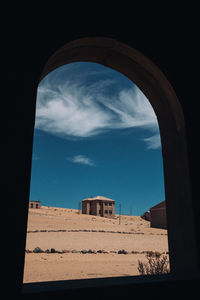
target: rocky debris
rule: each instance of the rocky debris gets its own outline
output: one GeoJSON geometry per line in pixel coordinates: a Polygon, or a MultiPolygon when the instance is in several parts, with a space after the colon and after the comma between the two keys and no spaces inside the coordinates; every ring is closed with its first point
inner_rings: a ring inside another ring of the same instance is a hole
{"type": "Polygon", "coordinates": [[[72,253],[80,253],[80,251],[76,250],[73,249],[71,252],[72,253]]]}
{"type": "MultiPolygon", "coordinates": [[[[70,252],[74,253],[76,253],[71,251],[77,251],[75,250],[70,251],[72,250],[64,249],[63,248],[62,253],[72,253],[70,252]]],[[[80,252],[80,251],[79,250],[79,252],[80,252]]]]}
{"type": "Polygon", "coordinates": [[[43,253],[44,252],[40,247],[36,247],[33,249],[33,253],[43,253]]]}
{"type": "MultiPolygon", "coordinates": [[[[133,234],[138,234],[142,235],[146,233],[143,232],[138,232],[141,230],[136,231],[133,229],[130,230],[132,231],[119,231],[105,230],[87,229],[61,229],[55,230],[51,229],[51,230],[42,229],[40,230],[28,230],[27,233],[31,233],[46,232],[95,232],[109,233],[116,234],[129,234],[129,235],[133,234]]],[[[151,235],[167,235],[167,233],[148,233],[151,235]]]]}
{"type": "Polygon", "coordinates": [[[25,252],[27,253],[31,253],[34,252],[30,249],[26,249],[25,252]]]}
{"type": "MultiPolygon", "coordinates": [[[[124,249],[116,250],[112,250],[108,251],[103,249],[95,250],[90,249],[88,250],[84,249],[82,250],[78,250],[74,249],[72,250],[64,249],[60,251],[59,251],[54,248],[44,250],[39,247],[35,247],[33,250],[29,249],[27,249],[24,251],[28,254],[29,253],[43,253],[52,254],[56,253],[61,254],[68,253],[72,253],[91,254],[125,254],[123,255],[132,254],[145,254],[154,253],[153,251],[139,251],[131,250],[133,251],[128,251],[124,249]]],[[[160,254],[169,254],[169,252],[164,252],[160,254]]],[[[158,252],[154,252],[156,253],[158,252]]]]}
{"type": "Polygon", "coordinates": [[[80,252],[83,254],[96,254],[97,253],[96,250],[92,250],[91,249],[87,250],[81,250],[80,252]]]}
{"type": "Polygon", "coordinates": [[[128,251],[127,251],[123,249],[121,250],[120,251],[119,249],[118,254],[128,254],[128,251]]]}
{"type": "Polygon", "coordinates": [[[93,250],[89,249],[87,253],[92,254],[94,253],[93,250]]]}

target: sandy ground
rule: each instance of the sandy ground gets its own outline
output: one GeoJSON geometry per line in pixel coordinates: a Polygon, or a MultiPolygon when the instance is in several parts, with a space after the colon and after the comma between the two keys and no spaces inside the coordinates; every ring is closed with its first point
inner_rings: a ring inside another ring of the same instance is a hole
{"type": "Polygon", "coordinates": [[[138,216],[121,216],[121,221],[119,225],[119,216],[114,219],[108,219],[100,217],[79,214],[77,210],[60,208],[46,207],[42,206],[41,209],[30,209],[29,213],[26,245],[26,249],[32,251],[35,247],[39,247],[44,250],[53,248],[63,253],[25,253],[24,282],[50,281],[70,279],[93,278],[120,276],[139,275],[137,270],[138,260],[146,261],[144,251],[151,251],[168,252],[167,230],[149,228],[149,222],[144,220],[138,216]],[[93,254],[71,253],[72,252],[90,249],[94,252],[101,250],[108,253],[91,253],[93,254]],[[117,253],[121,248],[129,252],[126,255],[117,253]]]}

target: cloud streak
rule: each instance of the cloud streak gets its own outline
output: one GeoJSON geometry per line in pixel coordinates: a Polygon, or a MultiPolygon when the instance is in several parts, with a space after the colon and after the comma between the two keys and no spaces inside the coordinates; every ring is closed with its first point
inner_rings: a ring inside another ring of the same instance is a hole
{"type": "Polygon", "coordinates": [[[74,156],[66,159],[74,163],[80,164],[84,165],[95,166],[95,165],[94,161],[84,155],[76,155],[74,156]]]}
{"type": "Polygon", "coordinates": [[[36,118],[35,128],[65,138],[88,138],[99,134],[109,130],[132,128],[142,128],[148,130],[151,136],[143,140],[147,145],[147,149],[155,149],[160,147],[159,130],[156,116],[149,102],[143,93],[135,86],[123,88],[115,92],[116,82],[110,78],[98,80],[98,82],[85,82],[79,78],[79,81],[69,79],[64,81],[57,79],[55,82],[47,77],[41,83],[38,89],[37,95],[36,118]]]}
{"type": "Polygon", "coordinates": [[[161,142],[160,138],[160,134],[158,133],[150,137],[146,138],[143,139],[144,143],[145,141],[147,145],[147,149],[156,149],[160,148],[161,142]]]}

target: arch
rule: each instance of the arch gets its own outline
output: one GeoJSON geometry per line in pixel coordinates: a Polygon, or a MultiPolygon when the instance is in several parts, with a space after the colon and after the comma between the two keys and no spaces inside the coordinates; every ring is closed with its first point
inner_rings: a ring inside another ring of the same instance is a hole
{"type": "Polygon", "coordinates": [[[50,57],[45,66],[41,75],[40,81],[50,72],[59,67],[65,64],[81,61],[93,62],[98,63],[111,68],[122,73],[135,83],[139,87],[149,100],[156,114],[159,124],[161,139],[164,170],[164,175],[168,230],[168,235],[170,258],[170,265],[171,273],[179,277],[184,276],[190,277],[195,276],[198,272],[197,254],[194,234],[193,213],[191,201],[190,181],[188,163],[184,116],[181,107],[174,90],[168,80],[155,64],[137,50],[116,40],[102,37],[89,37],[75,40],[68,43],[59,49],[50,57]]]}

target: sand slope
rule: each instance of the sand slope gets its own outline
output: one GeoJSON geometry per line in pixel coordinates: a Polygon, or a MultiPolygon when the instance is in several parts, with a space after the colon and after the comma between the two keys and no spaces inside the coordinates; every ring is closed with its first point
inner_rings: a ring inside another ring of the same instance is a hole
{"type": "Polygon", "coordinates": [[[53,253],[49,254],[45,253],[26,253],[25,258],[24,283],[26,282],[88,278],[117,276],[138,275],[137,266],[138,259],[145,260],[145,254],[142,254],[143,251],[151,251],[168,252],[167,230],[149,228],[149,222],[144,220],[138,216],[121,216],[121,221],[119,225],[119,216],[114,219],[108,219],[100,217],[80,214],[76,210],[60,208],[46,207],[42,206],[41,209],[30,209],[29,212],[27,233],[26,248],[32,250],[38,246],[44,250],[53,248],[67,253],[53,253]],[[72,253],[73,252],[92,249],[94,253],[103,249],[105,253],[90,254],[72,253]],[[119,249],[124,249],[130,253],[128,255],[118,254],[119,249]],[[131,252],[138,253],[133,255],[131,252]]]}

